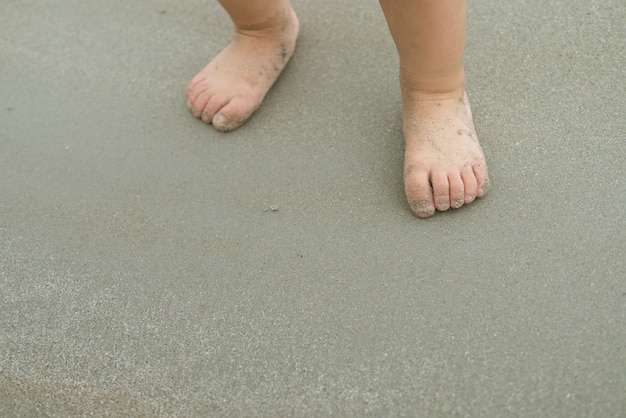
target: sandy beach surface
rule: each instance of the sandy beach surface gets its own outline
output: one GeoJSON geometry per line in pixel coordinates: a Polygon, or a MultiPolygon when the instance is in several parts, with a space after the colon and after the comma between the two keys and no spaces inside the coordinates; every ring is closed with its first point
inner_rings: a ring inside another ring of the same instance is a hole
{"type": "Polygon", "coordinates": [[[623,0],[519,1],[471,0],[465,62],[476,126],[488,160],[492,187],[488,195],[468,207],[419,220],[408,209],[402,187],[402,141],[396,53],[377,1],[292,0],[302,24],[297,52],[259,111],[241,129],[223,135],[193,117],[186,108],[185,84],[231,39],[231,23],[216,2],[192,0],[25,1],[3,0],[0,6],[0,416],[217,416],[626,417],[626,6],[623,0]]]}

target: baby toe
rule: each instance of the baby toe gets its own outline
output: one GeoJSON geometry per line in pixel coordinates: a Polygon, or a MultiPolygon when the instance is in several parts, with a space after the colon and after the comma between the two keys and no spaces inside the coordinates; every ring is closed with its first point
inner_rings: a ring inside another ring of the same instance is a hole
{"type": "Polygon", "coordinates": [[[490,183],[485,165],[481,163],[481,165],[474,166],[473,170],[477,183],[477,197],[483,197],[487,192],[489,188],[490,183]]]}

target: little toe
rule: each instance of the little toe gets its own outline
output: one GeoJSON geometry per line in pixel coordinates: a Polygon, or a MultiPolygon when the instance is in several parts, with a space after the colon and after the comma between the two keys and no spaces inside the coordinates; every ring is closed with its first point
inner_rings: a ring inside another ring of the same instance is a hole
{"type": "Polygon", "coordinates": [[[411,209],[415,215],[421,218],[431,217],[435,212],[432,189],[430,183],[427,172],[416,173],[411,171],[410,168],[405,171],[405,192],[407,200],[411,209]]]}
{"type": "Polygon", "coordinates": [[[487,192],[489,188],[489,180],[487,172],[484,164],[473,167],[473,171],[477,181],[477,197],[483,197],[487,192]]]}
{"type": "Polygon", "coordinates": [[[196,100],[200,95],[210,89],[204,84],[200,84],[200,82],[196,82],[198,83],[191,83],[187,86],[187,90],[188,102],[193,105],[196,100]]]}
{"type": "Polygon", "coordinates": [[[203,87],[199,87],[201,83],[206,82],[207,79],[205,75],[201,72],[196,75],[187,85],[186,89],[188,95],[191,95],[193,91],[200,90],[205,90],[207,86],[203,87]]]}

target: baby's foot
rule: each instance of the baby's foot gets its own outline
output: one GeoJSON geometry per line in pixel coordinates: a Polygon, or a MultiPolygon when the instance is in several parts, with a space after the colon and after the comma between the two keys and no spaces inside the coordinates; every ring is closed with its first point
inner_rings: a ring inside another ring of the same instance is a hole
{"type": "Polygon", "coordinates": [[[187,88],[188,105],[194,116],[201,118],[204,122],[213,124],[214,128],[224,132],[232,130],[244,123],[261,104],[266,94],[274,83],[293,54],[299,27],[299,23],[294,11],[290,8],[276,14],[272,21],[259,28],[236,28],[233,41],[198,74],[192,79],[187,88]]]}
{"type": "Polygon", "coordinates": [[[404,100],[403,104],[405,145],[404,180],[406,197],[413,212],[419,217],[429,217],[435,213],[435,209],[442,211],[463,206],[482,196],[486,193],[489,183],[484,155],[474,128],[470,106],[464,89],[460,89],[453,94],[427,94],[404,91],[404,100]]]}

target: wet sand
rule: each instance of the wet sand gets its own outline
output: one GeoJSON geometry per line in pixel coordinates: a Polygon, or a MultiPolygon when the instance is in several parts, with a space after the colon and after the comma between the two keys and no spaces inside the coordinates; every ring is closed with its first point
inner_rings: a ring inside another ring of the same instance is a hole
{"type": "Polygon", "coordinates": [[[99,4],[70,1],[7,2],[0,7],[0,416],[328,416],[623,416],[626,412],[626,278],[625,69],[626,8],[619,0],[495,2],[471,1],[466,66],[475,121],[490,167],[491,189],[487,197],[460,209],[420,221],[410,213],[402,188],[402,144],[396,54],[377,3],[293,2],[303,24],[296,54],[258,112],[241,129],[224,135],[192,117],[186,108],[185,84],[230,38],[230,23],[216,3],[192,1],[111,1],[99,4]]]}

